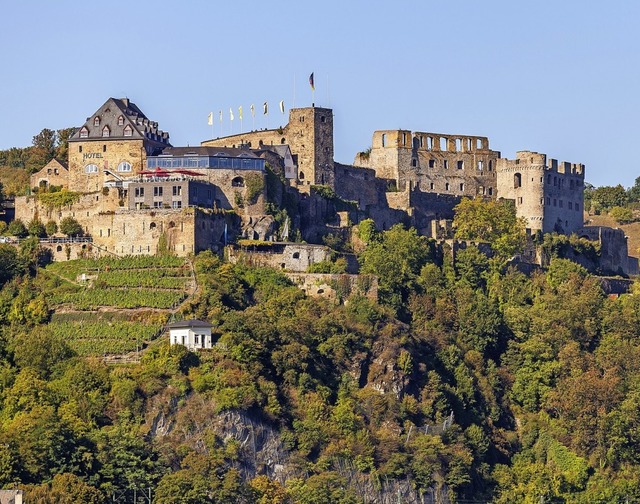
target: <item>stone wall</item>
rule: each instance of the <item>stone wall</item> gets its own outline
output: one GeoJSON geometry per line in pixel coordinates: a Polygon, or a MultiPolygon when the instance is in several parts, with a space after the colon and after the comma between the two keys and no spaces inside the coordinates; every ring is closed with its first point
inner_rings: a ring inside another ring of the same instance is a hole
{"type": "Polygon", "coordinates": [[[143,139],[121,140],[111,140],[105,138],[101,140],[74,141],[69,143],[69,190],[80,192],[92,192],[101,190],[106,180],[116,180],[116,178],[105,171],[109,171],[123,177],[134,175],[145,167],[146,153],[143,139]],[[131,164],[131,172],[117,172],[118,166],[123,162],[131,164]],[[97,165],[97,171],[90,173],[84,172],[88,165],[97,165]]]}
{"type": "Polygon", "coordinates": [[[599,226],[588,226],[582,228],[577,231],[578,236],[600,243],[600,258],[598,267],[602,272],[607,273],[629,275],[638,275],[638,259],[628,255],[627,237],[622,229],[599,226]]]}
{"type": "Polygon", "coordinates": [[[484,137],[417,132],[413,133],[407,130],[387,130],[374,132],[371,151],[368,155],[358,154],[353,164],[374,168],[378,177],[393,180],[399,190],[419,188],[423,191],[472,197],[478,195],[495,196],[496,178],[495,169],[496,161],[500,156],[499,152],[490,150],[488,139],[484,137]]]}
{"type": "Polygon", "coordinates": [[[377,301],[378,289],[378,278],[372,275],[325,274],[297,273],[285,273],[288,278],[309,296],[314,297],[321,297],[337,301],[346,301],[350,296],[355,294],[364,296],[372,300],[377,301]]]}
{"type": "Polygon", "coordinates": [[[293,272],[306,272],[310,265],[329,260],[331,256],[331,251],[328,247],[321,245],[317,245],[297,243],[270,243],[268,244],[258,244],[248,247],[242,247],[238,249],[231,248],[227,248],[228,257],[230,262],[234,263],[241,262],[256,266],[266,266],[293,272]]]}

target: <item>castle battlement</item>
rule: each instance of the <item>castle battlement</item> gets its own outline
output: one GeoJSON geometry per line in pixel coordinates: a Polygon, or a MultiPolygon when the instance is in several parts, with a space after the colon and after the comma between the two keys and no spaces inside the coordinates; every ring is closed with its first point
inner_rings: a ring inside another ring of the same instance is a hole
{"type": "Polygon", "coordinates": [[[489,151],[489,138],[482,136],[464,135],[427,132],[415,132],[399,129],[401,130],[378,130],[374,132],[373,137],[372,148],[391,148],[424,149],[430,151],[449,152],[453,153],[458,152],[462,152],[489,151]]]}

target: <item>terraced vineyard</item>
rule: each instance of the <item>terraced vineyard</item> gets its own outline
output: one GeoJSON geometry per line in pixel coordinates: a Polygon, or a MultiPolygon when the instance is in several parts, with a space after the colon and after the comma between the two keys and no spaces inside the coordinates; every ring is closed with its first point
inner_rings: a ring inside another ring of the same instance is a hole
{"type": "Polygon", "coordinates": [[[54,334],[63,338],[68,345],[81,356],[112,354],[123,354],[135,351],[142,348],[145,342],[149,341],[156,337],[167,319],[167,315],[160,313],[150,313],[143,317],[113,312],[107,313],[73,313],[55,314],[49,325],[54,334]]]}
{"type": "Polygon", "coordinates": [[[66,340],[71,347],[80,355],[126,354],[135,351],[157,335],[169,317],[170,311],[176,307],[187,297],[191,279],[191,268],[183,258],[135,256],[120,259],[107,257],[96,260],[81,260],[53,263],[46,268],[47,273],[62,280],[58,288],[54,289],[48,298],[49,305],[56,310],[50,323],[51,329],[66,340]]]}
{"type": "Polygon", "coordinates": [[[46,270],[74,283],[79,282],[87,285],[78,285],[76,289],[65,288],[53,293],[50,302],[55,305],[70,305],[71,309],[83,311],[109,307],[123,309],[145,308],[170,309],[180,303],[187,295],[187,286],[191,273],[188,265],[182,258],[164,257],[133,256],[120,259],[112,258],[103,258],[96,260],[81,260],[55,263],[49,266],[46,270]],[[82,274],[86,280],[82,281],[82,274]]]}

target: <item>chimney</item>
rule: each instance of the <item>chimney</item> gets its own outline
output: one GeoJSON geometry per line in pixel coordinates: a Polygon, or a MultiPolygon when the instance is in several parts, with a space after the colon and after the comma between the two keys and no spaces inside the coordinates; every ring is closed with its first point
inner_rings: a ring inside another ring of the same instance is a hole
{"type": "Polygon", "coordinates": [[[125,106],[125,107],[129,107],[129,99],[127,98],[122,98],[121,100],[125,106]]]}

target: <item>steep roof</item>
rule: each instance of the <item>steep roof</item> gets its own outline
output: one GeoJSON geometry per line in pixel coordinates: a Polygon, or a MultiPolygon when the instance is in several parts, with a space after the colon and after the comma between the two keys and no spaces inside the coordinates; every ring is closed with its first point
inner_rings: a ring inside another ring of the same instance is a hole
{"type": "Polygon", "coordinates": [[[168,133],[158,129],[158,122],[150,121],[142,111],[132,102],[127,98],[118,99],[110,97],[71,137],[69,141],[83,141],[95,139],[113,138],[134,139],[143,139],[163,144],[170,146],[168,133]],[[108,127],[108,135],[103,135],[104,129],[108,127]]]}

